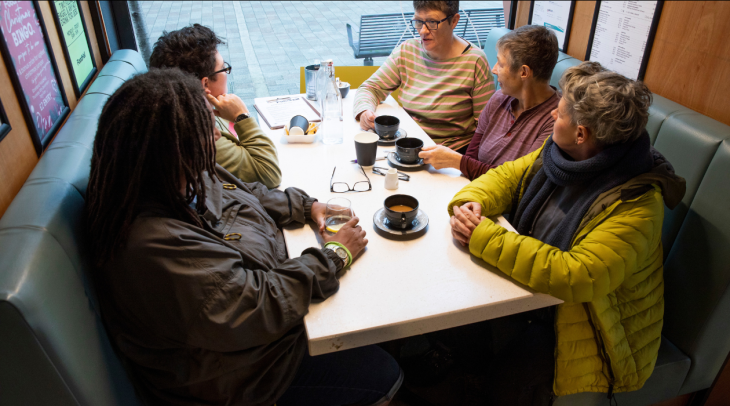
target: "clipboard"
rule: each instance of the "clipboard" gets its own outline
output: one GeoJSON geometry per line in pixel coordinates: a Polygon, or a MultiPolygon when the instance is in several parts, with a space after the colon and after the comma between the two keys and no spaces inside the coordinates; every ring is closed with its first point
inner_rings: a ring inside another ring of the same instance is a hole
{"type": "Polygon", "coordinates": [[[310,122],[321,122],[321,116],[318,110],[302,95],[291,95],[293,96],[271,97],[263,99],[261,104],[255,103],[254,107],[257,111],[259,115],[271,129],[277,129],[284,128],[292,117],[296,115],[302,115],[310,122]]]}

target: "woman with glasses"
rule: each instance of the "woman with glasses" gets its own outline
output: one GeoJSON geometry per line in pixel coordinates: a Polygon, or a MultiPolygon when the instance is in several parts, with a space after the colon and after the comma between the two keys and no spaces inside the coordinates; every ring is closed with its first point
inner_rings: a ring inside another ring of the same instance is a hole
{"type": "Polygon", "coordinates": [[[95,262],[94,283],[109,336],[124,359],[147,405],[213,405],[284,406],[387,405],[402,381],[401,369],[392,357],[375,345],[312,357],[308,354],[303,320],[311,303],[320,302],[338,292],[340,273],[368,244],[355,216],[333,236],[324,234],[325,205],[296,188],[269,189],[260,183],[242,183],[214,162],[214,114],[197,79],[177,69],[152,69],[127,81],[110,97],[101,114],[94,144],[87,198],[87,224],[95,262]],[[319,225],[325,248],[313,247],[289,257],[280,227],[310,221],[319,225]]]}
{"type": "Polygon", "coordinates": [[[415,13],[411,25],[419,33],[420,39],[409,39],[393,50],[389,58],[360,88],[355,99],[353,111],[362,128],[366,130],[374,128],[375,109],[392,91],[401,88],[400,104],[408,113],[437,144],[445,146],[464,154],[476,129],[478,116],[495,90],[494,81],[484,52],[464,39],[454,35],[454,29],[460,20],[458,1],[413,1],[415,13]]]}
{"type": "Polygon", "coordinates": [[[264,133],[250,114],[248,108],[238,96],[228,93],[228,76],[232,71],[231,65],[224,61],[222,56],[217,50],[217,45],[224,43],[211,29],[197,24],[170,32],[166,32],[156,41],[150,60],[150,68],[177,67],[196,76],[205,90],[208,100],[216,109],[216,162],[244,182],[260,182],[270,188],[277,187],[281,181],[281,171],[279,167],[276,149],[273,143],[264,133]]]}

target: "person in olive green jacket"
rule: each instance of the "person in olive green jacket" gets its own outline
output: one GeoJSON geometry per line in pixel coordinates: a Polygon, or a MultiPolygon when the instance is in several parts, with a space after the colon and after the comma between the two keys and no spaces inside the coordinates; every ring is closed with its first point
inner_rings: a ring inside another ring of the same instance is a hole
{"type": "Polygon", "coordinates": [[[172,32],[164,32],[155,44],[150,60],[150,68],[177,67],[196,76],[205,90],[209,102],[216,108],[217,121],[216,144],[216,162],[244,182],[259,182],[270,188],[277,187],[281,182],[281,171],[279,167],[276,149],[273,143],[262,131],[244,103],[237,95],[227,93],[227,75],[231,73],[232,68],[223,58],[217,50],[217,45],[224,42],[210,29],[199,24],[195,24],[172,32]]]}
{"type": "MultiPolygon", "coordinates": [[[[563,300],[554,313],[555,346],[546,350],[548,357],[552,357],[544,376],[548,377],[548,397],[591,391],[612,394],[640,389],[654,370],[660,345],[664,311],[663,256],[661,239],[664,205],[673,209],[685,193],[685,180],[675,175],[671,166],[651,145],[645,127],[652,98],[647,86],[605,69],[596,62],[585,62],[566,71],[560,83],[564,95],[553,115],[556,120],[553,134],[539,150],[490,171],[461,190],[449,204],[453,236],[473,254],[520,283],[563,300]],[[510,211],[510,221],[518,233],[508,231],[487,218],[510,211]]],[[[532,366],[529,359],[524,363],[514,362],[496,367],[501,375],[513,376],[507,371],[518,367],[527,372],[532,366]]],[[[515,391],[520,398],[537,383],[523,380],[515,391]]],[[[516,360],[535,345],[525,345],[506,358],[516,360]]],[[[501,398],[501,404],[519,404],[518,400],[501,398]]],[[[500,392],[508,392],[509,382],[499,388],[500,392]]]]}

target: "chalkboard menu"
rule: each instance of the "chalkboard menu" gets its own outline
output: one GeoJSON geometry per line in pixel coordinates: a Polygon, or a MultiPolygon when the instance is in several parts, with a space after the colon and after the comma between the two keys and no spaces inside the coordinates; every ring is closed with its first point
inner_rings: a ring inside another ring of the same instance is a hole
{"type": "Polygon", "coordinates": [[[0,141],[2,141],[9,132],[11,129],[11,125],[10,127],[9,121],[3,107],[2,103],[0,101],[0,141]]]}
{"type": "Polygon", "coordinates": [[[74,90],[77,97],[87,88],[96,71],[95,61],[90,49],[88,35],[81,10],[80,5],[78,1],[50,1],[54,12],[54,17],[64,49],[64,52],[69,68],[73,74],[73,80],[74,90]]]}
{"type": "Polygon", "coordinates": [[[557,37],[560,50],[566,53],[568,43],[575,3],[575,1],[533,1],[531,3],[530,12],[528,20],[528,24],[541,25],[553,31],[557,37]]]}
{"type": "Polygon", "coordinates": [[[48,36],[36,1],[1,1],[0,6],[0,32],[2,36],[0,48],[12,82],[20,103],[38,155],[40,155],[51,140],[53,135],[70,111],[50,45],[48,41],[48,36]]]}
{"type": "Polygon", "coordinates": [[[634,80],[643,80],[661,12],[663,1],[597,1],[591,33],[585,59],[601,63],[605,67],[634,80]]]}

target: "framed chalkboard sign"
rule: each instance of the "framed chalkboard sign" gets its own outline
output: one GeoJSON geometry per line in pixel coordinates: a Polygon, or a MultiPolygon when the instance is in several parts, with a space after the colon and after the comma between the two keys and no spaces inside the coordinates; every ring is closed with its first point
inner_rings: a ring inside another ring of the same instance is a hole
{"type": "Polygon", "coordinates": [[[530,4],[530,11],[528,19],[528,24],[541,25],[553,31],[557,35],[560,51],[567,52],[567,49],[575,5],[575,1],[539,1],[533,0],[530,4]]]}
{"type": "Polygon", "coordinates": [[[51,140],[70,110],[49,41],[48,36],[37,1],[1,1],[0,9],[0,49],[29,129],[36,151],[40,156],[51,140]]]}
{"type": "Polygon", "coordinates": [[[89,39],[87,30],[82,13],[79,1],[50,1],[53,12],[54,18],[61,40],[65,57],[69,68],[72,73],[72,81],[77,98],[83,92],[90,83],[97,70],[93,55],[89,43],[89,39]]]}
{"type": "Polygon", "coordinates": [[[9,132],[10,132],[11,128],[10,124],[1,101],[0,102],[0,141],[2,141],[9,132]]]}
{"type": "Polygon", "coordinates": [[[594,14],[589,42],[586,53],[585,60],[595,61],[600,63],[605,67],[634,80],[643,80],[663,6],[663,1],[597,1],[594,14]]]}

